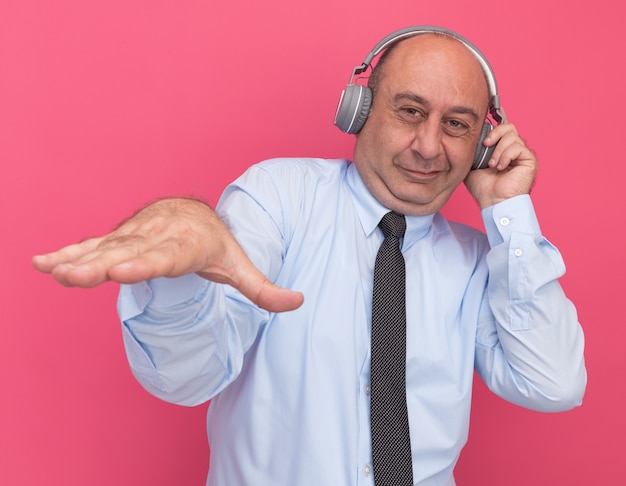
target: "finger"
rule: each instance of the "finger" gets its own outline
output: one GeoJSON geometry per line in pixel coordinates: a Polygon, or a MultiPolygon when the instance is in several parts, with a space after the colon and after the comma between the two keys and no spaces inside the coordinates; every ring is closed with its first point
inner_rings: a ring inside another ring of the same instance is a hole
{"type": "Polygon", "coordinates": [[[489,166],[502,170],[507,168],[513,160],[532,159],[534,156],[530,150],[526,147],[525,143],[518,134],[516,129],[512,128],[512,129],[505,131],[500,137],[489,162],[489,166]],[[506,152],[510,156],[503,156],[506,152]]]}
{"type": "Polygon", "coordinates": [[[76,266],[70,263],[58,265],[50,272],[54,279],[66,287],[72,287],[91,288],[103,283],[108,280],[108,276],[106,272],[102,272],[96,267],[86,264],[76,266]]]}
{"type": "Polygon", "coordinates": [[[513,124],[502,124],[494,127],[492,131],[488,133],[484,140],[484,145],[489,146],[499,144],[502,139],[508,135],[520,136],[519,135],[516,128],[513,124]]]}
{"type": "Polygon", "coordinates": [[[103,238],[92,238],[77,244],[72,244],[57,251],[46,254],[33,256],[31,261],[33,266],[39,271],[46,273],[51,273],[54,268],[58,265],[68,263],[74,261],[95,250],[101,242],[103,238]]]}
{"type": "Polygon", "coordinates": [[[146,251],[131,258],[125,259],[109,267],[107,271],[109,279],[124,284],[130,284],[161,277],[165,277],[174,278],[199,271],[200,265],[196,262],[183,256],[174,254],[171,250],[161,247],[146,251]]]}
{"type": "Polygon", "coordinates": [[[498,141],[492,154],[489,162],[489,166],[501,170],[507,167],[510,161],[503,157],[503,154],[508,150],[521,142],[516,132],[508,131],[501,136],[498,141]]]}
{"type": "Polygon", "coordinates": [[[145,250],[146,244],[142,238],[109,238],[101,240],[93,250],[80,256],[69,262],[58,264],[51,272],[53,277],[62,284],[66,286],[75,286],[87,288],[93,287],[111,279],[109,273],[112,268],[135,258],[145,250]]]}
{"type": "Polygon", "coordinates": [[[505,149],[501,155],[499,165],[502,165],[504,168],[509,167],[527,167],[535,170],[537,166],[537,160],[532,151],[523,144],[518,144],[512,145],[505,149]]]}
{"type": "Polygon", "coordinates": [[[501,171],[505,170],[510,167],[513,162],[519,160],[519,159],[523,152],[523,148],[516,144],[508,147],[502,152],[496,160],[498,161],[495,166],[497,170],[501,171]]]}
{"type": "Polygon", "coordinates": [[[163,276],[170,277],[177,277],[198,270],[183,256],[174,254],[168,246],[162,246],[151,249],[147,249],[140,245],[123,245],[94,252],[82,258],[78,262],[59,265],[52,273],[53,277],[65,286],[75,286],[87,288],[96,286],[107,281],[112,280],[119,283],[130,284],[163,276]]]}

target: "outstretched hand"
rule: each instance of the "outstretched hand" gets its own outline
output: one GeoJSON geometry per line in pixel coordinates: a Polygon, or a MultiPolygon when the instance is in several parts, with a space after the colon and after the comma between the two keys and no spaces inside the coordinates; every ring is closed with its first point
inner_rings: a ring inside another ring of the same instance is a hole
{"type": "Polygon", "coordinates": [[[225,225],[208,205],[194,199],[174,198],[159,201],[148,206],[118,226],[116,230],[105,236],[86,240],[45,255],[33,256],[32,265],[39,271],[50,274],[63,285],[87,288],[96,286],[110,280],[122,283],[129,284],[159,277],[177,277],[192,273],[213,281],[231,285],[260,307],[273,312],[289,311],[298,308],[303,302],[303,294],[275,286],[255,267],[225,225]]]}
{"type": "Polygon", "coordinates": [[[536,175],[538,164],[536,157],[519,135],[515,126],[508,122],[505,114],[503,123],[493,129],[485,139],[485,146],[491,146],[496,145],[487,169],[470,171],[464,182],[470,192],[477,201],[482,209],[507,199],[518,195],[530,193],[536,175]]]}

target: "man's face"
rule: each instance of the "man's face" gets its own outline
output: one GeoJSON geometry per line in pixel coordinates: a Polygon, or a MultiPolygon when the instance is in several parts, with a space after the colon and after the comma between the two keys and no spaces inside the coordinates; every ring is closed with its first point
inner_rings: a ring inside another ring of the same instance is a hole
{"type": "Polygon", "coordinates": [[[429,35],[420,35],[402,42],[390,54],[383,67],[369,117],[357,138],[354,151],[354,162],[367,187],[380,202],[390,209],[409,215],[422,215],[434,213],[442,207],[469,172],[485,117],[488,103],[488,88],[482,69],[470,52],[459,42],[445,37],[429,35]]]}

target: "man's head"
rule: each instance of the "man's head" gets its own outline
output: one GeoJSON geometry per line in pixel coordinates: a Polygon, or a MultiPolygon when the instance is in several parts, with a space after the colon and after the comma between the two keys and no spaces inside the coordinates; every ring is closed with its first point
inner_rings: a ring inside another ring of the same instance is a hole
{"type": "Polygon", "coordinates": [[[472,53],[460,42],[449,35],[428,33],[415,36],[401,41],[387,50],[370,78],[372,93],[372,104],[368,119],[357,136],[354,153],[354,162],[367,187],[382,204],[398,212],[413,215],[430,214],[440,209],[469,172],[488,108],[489,91],[484,71],[472,53]]]}

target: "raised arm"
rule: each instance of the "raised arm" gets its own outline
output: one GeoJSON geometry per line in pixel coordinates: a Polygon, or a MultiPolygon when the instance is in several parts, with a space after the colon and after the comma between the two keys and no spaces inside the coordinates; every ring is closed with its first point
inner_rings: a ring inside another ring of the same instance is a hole
{"type": "Polygon", "coordinates": [[[543,237],[529,197],[537,169],[537,159],[519,135],[514,125],[506,122],[493,130],[486,142],[487,146],[497,144],[489,170],[472,170],[464,182],[481,207],[491,249],[487,257],[489,269],[488,299],[485,303],[477,332],[476,369],[492,391],[518,405],[541,411],[558,411],[567,410],[581,403],[586,384],[586,372],[584,362],[584,338],[574,305],[566,297],[558,281],[565,271],[565,266],[557,249],[543,237]]]}

